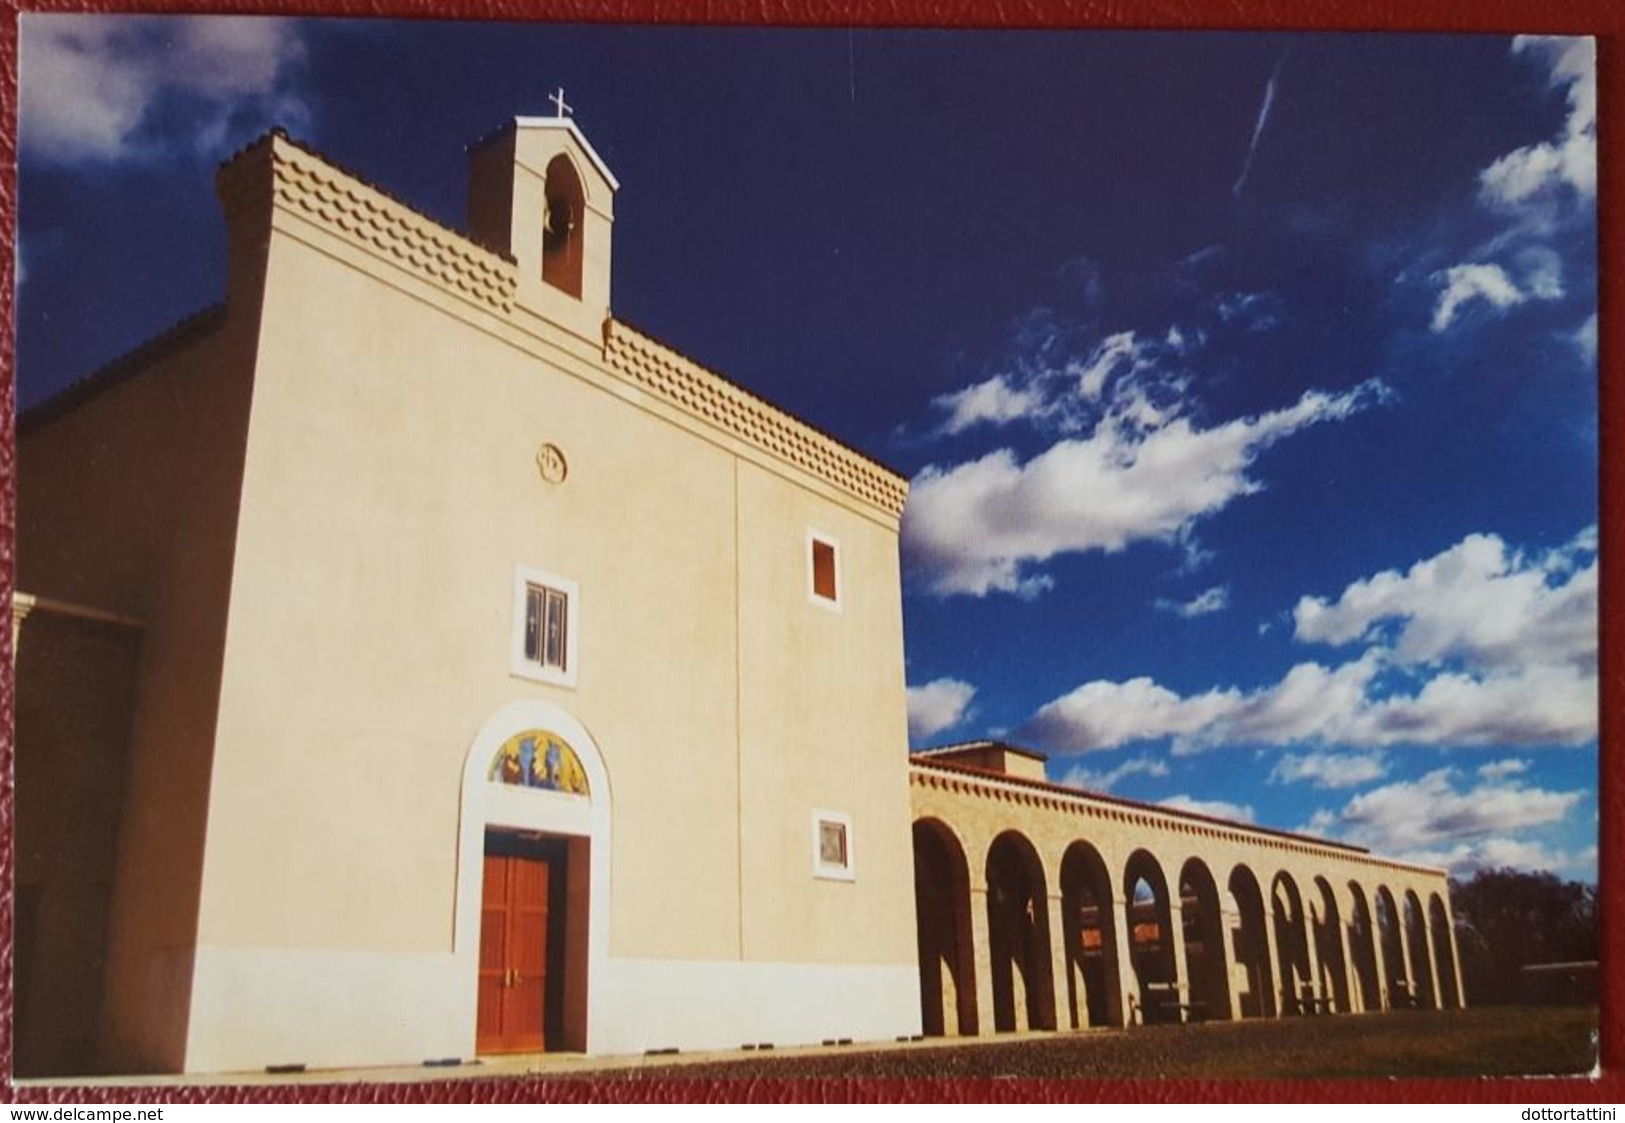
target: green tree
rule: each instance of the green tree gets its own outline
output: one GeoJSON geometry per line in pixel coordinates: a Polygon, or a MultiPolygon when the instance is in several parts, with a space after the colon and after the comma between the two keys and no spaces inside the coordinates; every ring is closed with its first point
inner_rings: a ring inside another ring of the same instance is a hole
{"type": "Polygon", "coordinates": [[[1520,999],[1519,969],[1527,965],[1595,960],[1599,954],[1595,887],[1579,882],[1566,882],[1549,872],[1532,873],[1503,868],[1479,871],[1466,883],[1451,878],[1450,886],[1464,985],[1469,1001],[1475,1005],[1511,1003],[1520,999]]]}

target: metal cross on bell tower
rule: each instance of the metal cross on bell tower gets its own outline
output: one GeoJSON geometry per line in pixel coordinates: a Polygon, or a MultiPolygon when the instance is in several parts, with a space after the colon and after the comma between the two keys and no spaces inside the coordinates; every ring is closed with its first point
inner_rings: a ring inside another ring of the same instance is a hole
{"type": "Polygon", "coordinates": [[[561,119],[573,114],[573,107],[569,106],[565,100],[562,86],[557,89],[556,93],[549,95],[549,100],[556,106],[556,116],[561,119]]]}

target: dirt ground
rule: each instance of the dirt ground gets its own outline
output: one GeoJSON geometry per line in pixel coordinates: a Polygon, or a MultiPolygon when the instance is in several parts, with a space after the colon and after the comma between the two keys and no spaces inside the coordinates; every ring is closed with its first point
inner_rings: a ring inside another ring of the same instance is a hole
{"type": "MultiPolygon", "coordinates": [[[[860,1046],[822,1055],[742,1054],[740,1059],[674,1064],[650,1057],[644,1065],[615,1072],[612,1079],[675,1081],[698,1079],[755,1080],[845,1078],[923,1079],[1005,1077],[1056,1079],[1245,1079],[1387,1077],[1436,1077],[1585,1074],[1597,1063],[1595,1008],[1502,1008],[1418,1012],[1091,1031],[978,1042],[867,1050],[860,1046]]],[[[577,1073],[553,1078],[592,1078],[591,1073],[577,1073]]]]}

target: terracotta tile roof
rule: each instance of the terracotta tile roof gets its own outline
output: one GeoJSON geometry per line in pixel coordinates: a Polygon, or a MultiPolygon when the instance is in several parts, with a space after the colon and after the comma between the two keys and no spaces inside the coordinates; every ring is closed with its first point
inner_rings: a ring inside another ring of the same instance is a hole
{"type": "Polygon", "coordinates": [[[961,763],[920,759],[922,754],[915,753],[910,756],[911,766],[960,773],[980,778],[995,780],[1049,793],[1064,795],[1184,820],[1219,826],[1242,833],[1255,834],[1358,854],[1370,854],[1369,848],[1308,835],[1250,824],[1152,803],[1137,801],[1071,786],[1024,778],[999,771],[961,763]]]}
{"type": "Polygon", "coordinates": [[[19,436],[62,416],[105,390],[136,376],[150,364],[215,332],[225,323],[226,309],[223,304],[215,304],[192,314],[128,352],[75,381],[62,390],[25,410],[18,418],[17,431],[19,436]]]}
{"type": "Polygon", "coordinates": [[[954,743],[911,751],[911,757],[929,757],[946,756],[980,750],[995,749],[1046,763],[1049,758],[1048,754],[997,740],[982,739],[954,743]]]}

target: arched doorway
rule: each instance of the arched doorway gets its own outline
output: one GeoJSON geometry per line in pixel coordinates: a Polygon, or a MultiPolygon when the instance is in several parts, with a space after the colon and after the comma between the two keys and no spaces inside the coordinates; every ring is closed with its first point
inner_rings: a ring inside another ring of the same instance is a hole
{"type": "Polygon", "coordinates": [[[1180,1020],[1177,967],[1174,952],[1169,890],[1160,864],[1147,850],[1134,851],[1126,863],[1124,875],[1124,898],[1127,911],[1131,963],[1136,981],[1136,998],[1142,1021],[1147,1024],[1180,1020]]]}
{"type": "Polygon", "coordinates": [[[1267,918],[1259,882],[1249,867],[1239,863],[1232,871],[1228,880],[1228,888],[1236,903],[1237,921],[1234,933],[1235,956],[1237,964],[1244,972],[1247,985],[1245,992],[1240,995],[1240,1005],[1243,1017],[1274,1017],[1277,1011],[1267,931],[1267,918]]]}
{"type": "Polygon", "coordinates": [[[1401,938],[1399,919],[1392,895],[1387,886],[1379,886],[1375,895],[1376,928],[1382,957],[1388,1009],[1410,1007],[1412,995],[1401,938]]]}
{"type": "Polygon", "coordinates": [[[1031,843],[1019,832],[1007,831],[998,836],[989,848],[986,866],[988,920],[995,1031],[1004,1032],[1030,1028],[1055,1029],[1055,1014],[1046,887],[1041,861],[1031,843]]]}
{"type": "Polygon", "coordinates": [[[1352,902],[1349,929],[1349,942],[1362,1012],[1380,1012],[1382,1008],[1380,984],[1377,971],[1375,933],[1364,892],[1357,882],[1349,881],[1349,889],[1352,902]]]}
{"type": "Polygon", "coordinates": [[[1068,974],[1066,997],[1071,1028],[1124,1025],[1111,877],[1108,868],[1096,848],[1080,840],[1068,846],[1061,865],[1060,880],[1063,904],[1065,956],[1068,974]]]}
{"type": "Polygon", "coordinates": [[[1315,955],[1319,974],[1319,993],[1334,1012],[1347,1013],[1352,1011],[1347,964],[1344,955],[1342,926],[1337,903],[1330,883],[1323,877],[1316,876],[1314,883],[1317,891],[1311,905],[1311,926],[1313,934],[1315,955]]]}
{"type": "Polygon", "coordinates": [[[1429,948],[1422,909],[1419,899],[1412,889],[1405,893],[1403,911],[1405,936],[1414,978],[1414,990],[1417,1005],[1423,1009],[1434,1009],[1437,1004],[1434,991],[1429,948]]]}
{"type": "Polygon", "coordinates": [[[565,710],[548,702],[511,703],[484,724],[464,759],[461,795],[454,956],[468,989],[464,992],[471,1055],[481,1052],[591,1049],[591,999],[605,990],[597,981],[607,963],[610,865],[609,838],[611,788],[603,758],[589,733],[565,710]]]}
{"type": "Polygon", "coordinates": [[[1181,869],[1179,882],[1186,965],[1193,1015],[1210,1020],[1228,1020],[1231,1014],[1224,942],[1224,930],[1218,889],[1210,871],[1200,859],[1192,858],[1181,869]]]}
{"type": "Polygon", "coordinates": [[[1457,983],[1457,969],[1450,923],[1446,908],[1437,893],[1430,895],[1428,910],[1429,919],[1442,997],[1442,1008],[1458,1009],[1464,1006],[1457,983]]]}
{"type": "Polygon", "coordinates": [[[1293,879],[1283,871],[1272,881],[1271,908],[1277,948],[1280,989],[1280,1009],[1286,1013],[1305,1013],[1304,1003],[1314,996],[1310,971],[1305,916],[1300,895],[1293,879]]]}
{"type": "Polygon", "coordinates": [[[923,1031],[927,1036],[973,1036],[978,1032],[967,862],[962,845],[949,827],[938,819],[923,819],[913,825],[914,877],[923,1031]]]}

